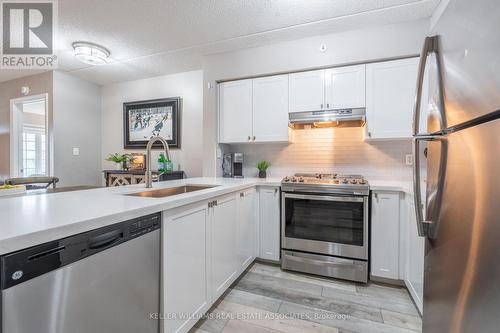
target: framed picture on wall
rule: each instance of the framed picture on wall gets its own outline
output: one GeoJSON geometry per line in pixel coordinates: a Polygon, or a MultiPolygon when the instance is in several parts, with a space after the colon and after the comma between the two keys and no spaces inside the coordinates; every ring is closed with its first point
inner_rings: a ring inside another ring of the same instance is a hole
{"type": "MultiPolygon", "coordinates": [[[[153,136],[160,136],[166,139],[170,148],[180,148],[181,97],[169,98],[144,101],[128,102],[123,104],[124,120],[124,149],[145,149],[148,142],[153,136]]],[[[152,148],[162,148],[161,143],[155,143],[152,148]]]]}

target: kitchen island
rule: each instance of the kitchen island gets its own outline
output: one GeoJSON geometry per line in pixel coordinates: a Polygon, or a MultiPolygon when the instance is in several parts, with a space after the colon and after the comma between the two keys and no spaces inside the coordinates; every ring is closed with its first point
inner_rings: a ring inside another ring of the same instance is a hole
{"type": "MultiPolygon", "coordinates": [[[[161,306],[149,314],[159,320],[160,332],[187,332],[257,257],[275,261],[279,261],[280,191],[280,179],[262,179],[192,178],[153,184],[153,188],[147,190],[143,185],[90,189],[79,191],[18,196],[0,199],[0,254],[2,258],[2,272],[8,272],[9,280],[2,285],[2,294],[6,291],[13,295],[18,290],[26,290],[50,277],[73,271],[77,267],[99,267],[97,272],[87,272],[93,283],[102,283],[101,290],[107,290],[102,277],[121,270],[123,279],[111,285],[134,289],[131,293],[147,290],[151,296],[155,294],[154,282],[140,278],[141,282],[129,283],[137,274],[138,265],[131,265],[127,256],[137,257],[137,253],[150,253],[138,261],[151,263],[144,272],[150,280],[156,279],[161,287],[159,298],[161,306]],[[31,268],[39,257],[48,264],[36,263],[38,271],[56,265],[50,273],[30,280],[31,268]],[[129,236],[146,240],[155,238],[157,242],[145,242],[153,250],[138,252],[145,247],[134,241],[119,243],[129,236]],[[70,255],[75,253],[83,257],[77,262],[65,267],[70,255]],[[161,215],[161,231],[145,235],[159,227],[157,223],[147,224],[150,219],[159,220],[161,215]],[[99,251],[100,255],[84,256],[87,251],[99,251]],[[98,265],[102,258],[106,258],[106,264],[98,265]],[[130,224],[130,229],[121,226],[130,224]],[[126,247],[135,245],[134,250],[126,247]],[[107,273],[100,276],[100,270],[107,273]],[[80,239],[87,239],[83,244],[80,239]]],[[[40,300],[27,295],[23,304],[31,304],[40,300]]],[[[10,319],[21,312],[10,306],[10,319]]],[[[21,321],[26,326],[41,320],[21,321]]],[[[88,300],[87,304],[94,304],[96,298],[88,300]]],[[[76,274],[70,282],[76,282],[76,274]]],[[[17,325],[15,320],[8,325],[17,325]]]]}
{"type": "Polygon", "coordinates": [[[198,191],[161,198],[146,198],[126,195],[146,190],[143,184],[119,187],[90,189],[79,191],[46,194],[31,196],[20,196],[0,199],[0,255],[12,252],[42,243],[58,239],[152,213],[163,211],[201,201],[244,189],[261,185],[280,186],[280,179],[245,178],[241,179],[204,177],[154,183],[151,190],[188,185],[217,185],[217,186],[198,191]]]}

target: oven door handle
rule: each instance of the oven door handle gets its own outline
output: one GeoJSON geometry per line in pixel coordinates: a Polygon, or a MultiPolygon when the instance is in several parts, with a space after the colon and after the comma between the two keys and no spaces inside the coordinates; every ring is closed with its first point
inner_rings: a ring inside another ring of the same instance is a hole
{"type": "Polygon", "coordinates": [[[331,196],[326,196],[302,194],[297,194],[285,193],[283,194],[284,198],[303,199],[310,200],[325,201],[346,202],[363,202],[365,198],[361,197],[353,197],[331,196]]]}
{"type": "Polygon", "coordinates": [[[352,266],[357,264],[354,260],[350,260],[344,259],[341,261],[332,261],[313,259],[308,257],[304,257],[296,256],[288,254],[285,254],[288,260],[292,260],[297,262],[306,263],[312,263],[321,265],[340,266],[352,266]]]}

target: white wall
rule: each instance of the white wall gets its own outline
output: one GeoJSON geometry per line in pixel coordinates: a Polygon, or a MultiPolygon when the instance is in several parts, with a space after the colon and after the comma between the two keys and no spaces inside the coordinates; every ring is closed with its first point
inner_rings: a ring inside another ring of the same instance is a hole
{"type": "MultiPolygon", "coordinates": [[[[188,177],[201,176],[203,161],[203,87],[203,71],[193,71],[176,74],[149,78],[104,86],[102,90],[102,142],[101,155],[102,169],[110,168],[113,164],[104,160],[108,154],[118,152],[125,152],[123,145],[123,103],[128,102],[173,97],[182,97],[181,132],[181,149],[171,149],[175,171],[179,167],[187,173],[188,177]]],[[[145,152],[145,150],[128,150],[128,152],[145,152]]],[[[152,157],[156,161],[159,150],[152,157]]],[[[153,169],[156,168],[156,162],[153,162],[153,169]]]]}
{"type": "MultiPolygon", "coordinates": [[[[203,174],[208,177],[219,173],[220,160],[216,159],[217,107],[216,81],[223,80],[308,69],[392,58],[419,54],[423,40],[428,30],[429,20],[421,20],[412,22],[343,32],[329,35],[319,36],[260,47],[231,52],[216,54],[205,57],[203,66],[204,72],[204,117],[205,121],[204,142],[204,163],[203,174]],[[320,44],[327,44],[327,52],[319,52],[320,44]],[[209,82],[213,88],[208,88],[209,82]]],[[[275,150],[277,154],[288,147],[276,145],[273,149],[268,147],[263,150],[275,150]]],[[[406,151],[402,142],[398,150],[406,151]]],[[[335,169],[335,161],[332,159],[332,168],[335,169]]]]}
{"type": "Polygon", "coordinates": [[[54,149],[54,175],[60,178],[59,186],[86,185],[100,185],[100,161],[101,155],[100,151],[101,131],[101,99],[100,86],[62,72],[53,71],[53,127],[54,149]],[[73,156],[73,148],[80,148],[80,156],[73,156]]]}
{"type": "Polygon", "coordinates": [[[290,130],[290,142],[286,144],[254,144],[222,145],[225,152],[244,152],[244,177],[256,177],[258,172],[255,166],[258,161],[266,160],[271,162],[271,166],[268,170],[268,177],[282,177],[299,172],[316,172],[329,173],[334,172],[342,174],[360,174],[368,179],[405,180],[409,181],[411,177],[411,167],[405,165],[405,154],[411,154],[411,141],[388,141],[368,143],[363,141],[365,127],[348,127],[344,128],[301,129],[290,130]]]}

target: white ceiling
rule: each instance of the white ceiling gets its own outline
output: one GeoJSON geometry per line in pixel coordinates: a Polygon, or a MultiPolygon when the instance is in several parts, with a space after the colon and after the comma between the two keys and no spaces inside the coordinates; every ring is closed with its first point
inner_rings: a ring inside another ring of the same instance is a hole
{"type": "MultiPolygon", "coordinates": [[[[98,84],[105,84],[201,68],[202,55],[258,46],[266,44],[347,30],[420,19],[430,17],[440,0],[140,0],[59,0],[59,23],[57,41],[59,68],[98,84]],[[89,41],[103,45],[111,51],[112,63],[102,66],[88,66],[76,60],[73,55],[71,45],[73,41],[89,41]]],[[[0,70],[0,82],[36,73],[36,71],[0,70]]]]}

